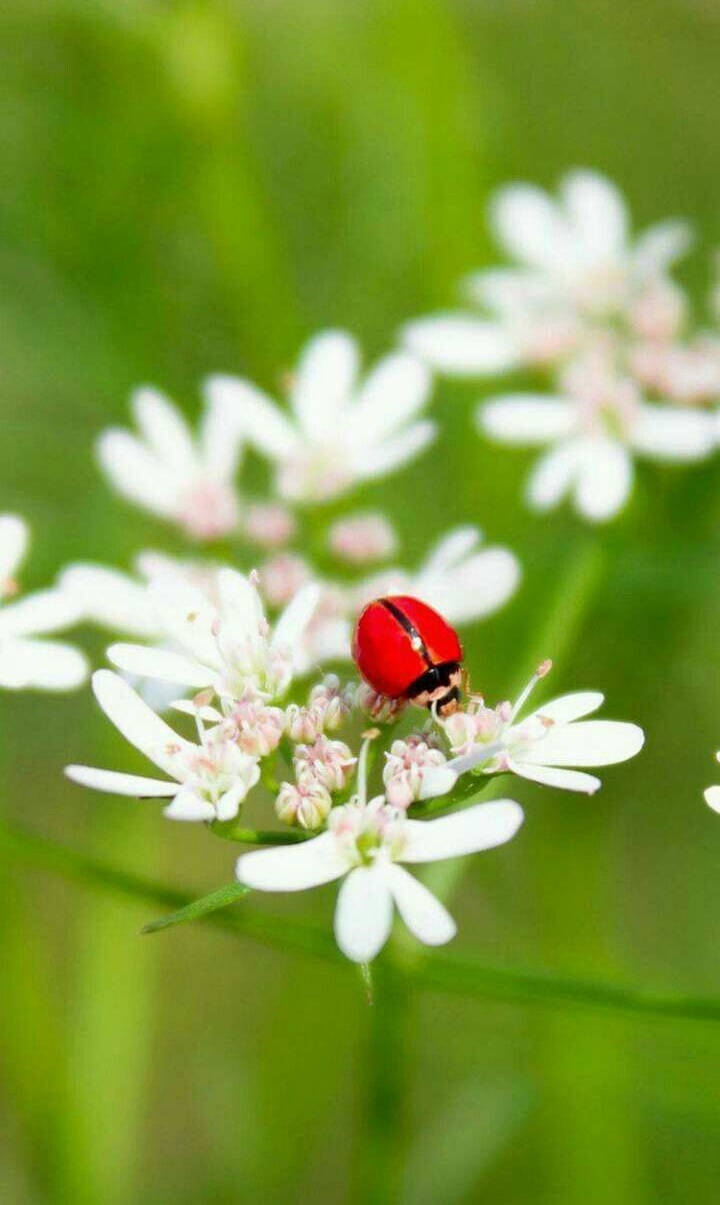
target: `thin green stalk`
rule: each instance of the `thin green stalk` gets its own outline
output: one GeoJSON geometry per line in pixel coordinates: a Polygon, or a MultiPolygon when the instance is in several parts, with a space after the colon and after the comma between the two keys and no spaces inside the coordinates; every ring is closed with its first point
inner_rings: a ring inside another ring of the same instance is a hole
{"type": "Polygon", "coordinates": [[[260,830],[241,827],[237,827],[235,821],[221,821],[215,820],[208,823],[209,829],[215,834],[223,839],[238,843],[253,845],[270,845],[295,844],[309,839],[316,834],[295,829],[277,830],[260,830]]]}

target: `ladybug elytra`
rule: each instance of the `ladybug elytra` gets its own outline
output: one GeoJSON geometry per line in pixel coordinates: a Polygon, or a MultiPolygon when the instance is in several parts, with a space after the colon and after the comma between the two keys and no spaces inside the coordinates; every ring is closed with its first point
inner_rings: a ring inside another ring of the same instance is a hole
{"type": "Polygon", "coordinates": [[[353,657],[362,676],[375,691],[392,699],[405,698],[421,706],[435,707],[440,715],[449,714],[456,709],[460,696],[462,647],[456,632],[436,610],[414,597],[398,595],[379,598],[366,605],[358,619],[353,638],[353,657]]]}

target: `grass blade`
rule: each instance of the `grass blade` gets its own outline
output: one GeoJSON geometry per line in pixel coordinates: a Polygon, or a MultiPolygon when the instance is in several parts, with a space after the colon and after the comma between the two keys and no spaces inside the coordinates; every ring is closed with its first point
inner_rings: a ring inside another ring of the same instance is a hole
{"type": "Polygon", "coordinates": [[[169,914],[143,926],[140,933],[144,935],[154,933],[175,926],[194,921],[218,910],[226,907],[249,893],[249,888],[240,883],[231,883],[212,892],[169,914]]]}

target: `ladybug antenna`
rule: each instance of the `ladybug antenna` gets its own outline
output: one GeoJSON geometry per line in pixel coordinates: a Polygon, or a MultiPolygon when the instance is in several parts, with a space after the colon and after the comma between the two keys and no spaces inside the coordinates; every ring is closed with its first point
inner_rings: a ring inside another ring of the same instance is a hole
{"type": "Polygon", "coordinates": [[[541,663],[527,684],[521,692],[513,706],[509,722],[513,722],[516,717],[524,705],[538,681],[547,675],[552,667],[552,661],[548,659],[541,663]]]}

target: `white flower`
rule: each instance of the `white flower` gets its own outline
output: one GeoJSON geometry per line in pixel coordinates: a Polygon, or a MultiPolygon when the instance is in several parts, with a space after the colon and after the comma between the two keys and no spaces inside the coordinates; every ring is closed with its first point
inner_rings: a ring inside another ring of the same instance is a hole
{"type": "Polygon", "coordinates": [[[570,767],[594,767],[619,763],[636,755],[644,744],[644,733],[637,725],[623,722],[582,719],[602,706],[603,694],[586,690],[561,696],[543,705],[520,721],[519,714],[536,682],[548,672],[551,662],[544,662],[514,704],[504,703],[495,709],[486,708],[481,701],[472,701],[468,709],[441,722],[453,750],[459,755],[437,771],[428,770],[425,775],[424,790],[426,797],[447,792],[462,773],[477,768],[488,774],[508,771],[541,784],[593,794],[601,785],[600,779],[570,767]]]}
{"type": "Polygon", "coordinates": [[[61,590],[51,589],[35,592],[17,601],[9,602],[18,592],[16,574],[26,554],[29,538],[27,525],[19,516],[5,514],[0,516],[0,687],[15,689],[69,690],[78,687],[87,677],[87,663],[85,657],[73,647],[64,643],[35,638],[69,627],[81,620],[81,611],[76,602],[61,590]]]}
{"type": "Polygon", "coordinates": [[[286,782],[282,784],[275,802],[275,813],[282,822],[310,830],[318,829],[326,821],[332,806],[332,799],[327,787],[311,776],[307,776],[295,784],[286,782]]]}
{"type": "Polygon", "coordinates": [[[414,802],[423,797],[425,773],[428,767],[440,767],[446,764],[446,759],[441,750],[432,746],[424,735],[411,735],[405,740],[397,740],[392,743],[390,751],[385,754],[386,762],[383,772],[383,780],[386,790],[386,797],[389,804],[397,808],[406,809],[414,802]]]}
{"type": "Polygon", "coordinates": [[[271,607],[282,607],[287,605],[303,586],[313,579],[313,573],[310,564],[297,553],[286,551],[277,554],[259,566],[258,575],[263,595],[271,607]]]}
{"type": "Polygon", "coordinates": [[[229,820],[236,816],[240,804],[260,777],[257,759],[246,754],[220,730],[200,731],[200,744],[190,742],[176,734],[135,692],[122,678],[108,670],[98,670],[93,676],[93,689],[101,708],[126,739],[174,781],[160,780],[78,765],[67,766],[66,773],[73,781],[105,792],[140,798],[171,798],[172,802],[164,809],[164,815],[177,820],[229,820]]]}
{"type": "Polygon", "coordinates": [[[527,499],[532,508],[546,512],[570,493],[577,511],[590,521],[601,522],[612,518],[625,504],[633,483],[633,455],[669,462],[689,462],[706,458],[715,448],[715,420],[709,413],[642,401],[632,381],[615,373],[604,350],[597,348],[570,367],[563,377],[564,392],[554,396],[529,393],[503,395],[480,405],[477,425],[494,441],[517,445],[551,445],[532,471],[527,488],[527,499]]]}
{"type": "Polygon", "coordinates": [[[431,382],[426,367],[404,352],[385,357],[362,383],[358,385],[359,353],[354,339],[342,331],[326,331],[313,338],[305,348],[290,388],[291,415],[285,412],[248,380],[216,375],[207,381],[207,397],[226,411],[234,413],[237,431],[276,465],[276,492],[283,500],[315,502],[335,497],[362,481],[384,475],[415,457],[434,438],[434,423],[414,420],[427,401],[431,382]]]}
{"type": "Polygon", "coordinates": [[[266,702],[282,697],[296,672],[299,643],[318,601],[318,588],[311,584],[303,588],[286,608],[271,631],[253,580],[232,569],[222,568],[217,571],[217,605],[208,599],[206,592],[178,582],[159,579],[150,585],[150,592],[160,624],[166,636],[179,650],[116,643],[108,649],[108,658],[125,673],[176,683],[198,690],[210,688],[226,703],[255,694],[266,702]]]}
{"type": "Polygon", "coordinates": [[[335,914],[335,934],[340,949],[350,959],[365,964],[375,957],[390,935],[394,904],[408,927],[420,941],[430,945],[445,944],[457,931],[452,917],[427,888],[407,872],[399,863],[425,863],[493,848],[511,840],[522,822],[523,812],[515,801],[500,800],[475,806],[440,819],[425,821],[408,819],[379,796],[366,803],[364,767],[359,772],[359,795],[352,801],[329,812],[327,832],[297,845],[250,852],[238,859],[236,874],[240,881],[257,890],[286,892],[301,890],[343,878],[335,914]]]}
{"type": "Polygon", "coordinates": [[[217,539],[235,530],[239,520],[239,502],[233,483],[240,452],[240,439],[236,424],[218,400],[206,405],[196,442],[183,417],[168,399],[154,389],[144,387],[132,394],[131,407],[140,432],[140,438],[121,428],[108,429],[100,435],[97,448],[100,464],[116,490],[135,504],[178,525],[190,536],[199,540],[217,539]]]}
{"type": "Polygon", "coordinates": [[[630,361],[632,372],[644,387],[664,398],[672,400],[684,405],[693,405],[720,400],[720,338],[707,334],[700,334],[687,343],[664,342],[655,340],[641,343],[631,353],[630,361]]]}
{"type": "Polygon", "coordinates": [[[662,285],[663,297],[679,292],[666,277],[669,267],[686,251],[690,235],[686,223],[670,220],[652,227],[634,241],[630,235],[627,209],[620,193],[610,181],[596,172],[580,170],[569,173],[561,182],[559,202],[531,184],[517,184],[501,189],[491,204],[491,225],[498,242],[519,266],[478,272],[467,283],[468,294],[490,317],[475,317],[464,313],[437,315],[410,323],[403,333],[408,347],[440,371],[463,376],[499,373],[523,364],[557,363],[577,349],[589,329],[616,316],[627,316],[649,291],[655,300],[662,285]]]}
{"type": "Polygon", "coordinates": [[[362,564],[385,559],[396,550],[397,540],[394,530],[382,513],[356,514],[338,521],[330,528],[329,543],[332,552],[339,558],[353,564],[362,564]]]}

